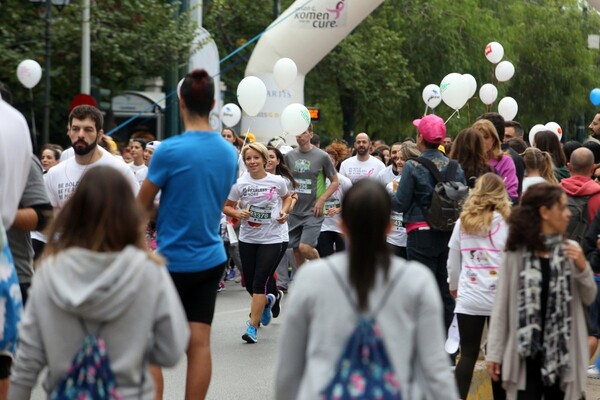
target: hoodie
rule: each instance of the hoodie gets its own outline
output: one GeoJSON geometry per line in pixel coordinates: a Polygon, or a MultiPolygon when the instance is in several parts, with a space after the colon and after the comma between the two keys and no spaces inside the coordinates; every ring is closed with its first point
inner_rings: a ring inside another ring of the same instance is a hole
{"type": "Polygon", "coordinates": [[[143,372],[144,376],[143,399],[154,399],[153,381],[148,370],[148,363],[166,367],[174,366],[184,353],[189,340],[189,330],[186,317],[177,292],[165,267],[155,263],[146,252],[133,246],[128,246],[121,252],[101,253],[79,248],[71,248],[45,260],[34,277],[19,333],[19,342],[11,376],[10,399],[28,399],[39,374],[44,367],[48,367],[48,373],[43,385],[45,392],[51,393],[66,373],[86,334],[79,323],[79,318],[83,319],[89,333],[96,333],[103,323],[99,336],[106,342],[108,355],[117,383],[117,390],[124,399],[138,399],[143,372]]]}
{"type": "Polygon", "coordinates": [[[574,175],[568,178],[565,178],[560,181],[560,185],[570,197],[578,197],[589,196],[588,207],[589,221],[592,222],[600,205],[600,185],[594,181],[589,177],[574,175]]]}

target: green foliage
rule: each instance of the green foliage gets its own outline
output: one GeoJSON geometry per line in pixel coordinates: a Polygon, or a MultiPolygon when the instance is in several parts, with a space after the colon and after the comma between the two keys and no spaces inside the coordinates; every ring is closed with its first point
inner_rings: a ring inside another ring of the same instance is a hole
{"type": "MultiPolygon", "coordinates": [[[[103,0],[92,1],[90,13],[91,47],[91,73],[100,79],[102,87],[109,88],[114,95],[121,91],[138,87],[149,77],[162,76],[168,67],[176,67],[185,64],[193,50],[192,44],[197,24],[191,22],[188,13],[180,14],[180,4],[176,2],[167,2],[160,0],[103,0]]],[[[25,0],[7,0],[0,2],[0,80],[8,84],[13,92],[16,106],[27,114],[29,109],[29,95],[17,80],[15,71],[19,62],[27,58],[36,59],[44,69],[45,23],[44,15],[45,5],[36,6],[25,0]]],[[[52,7],[51,124],[51,140],[64,143],[64,133],[69,103],[72,97],[80,92],[81,59],[80,55],[82,10],[80,1],[73,1],[61,10],[52,7]]],[[[33,90],[38,132],[42,125],[44,86],[44,77],[33,90]]]]}

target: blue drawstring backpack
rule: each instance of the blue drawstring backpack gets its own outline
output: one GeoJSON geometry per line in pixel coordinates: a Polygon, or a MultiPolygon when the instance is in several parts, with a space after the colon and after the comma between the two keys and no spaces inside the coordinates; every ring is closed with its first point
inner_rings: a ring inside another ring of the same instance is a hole
{"type": "Polygon", "coordinates": [[[71,362],[66,375],[55,389],[50,396],[50,400],[120,400],[123,398],[117,393],[116,384],[116,380],[108,358],[105,342],[99,336],[103,323],[98,329],[97,334],[90,334],[86,328],[84,321],[79,317],[79,321],[86,335],[79,350],[71,362]]]}
{"type": "Polygon", "coordinates": [[[397,380],[382,338],[381,331],[376,322],[377,313],[385,304],[397,282],[406,268],[402,268],[388,285],[378,305],[370,315],[362,315],[356,303],[349,294],[350,290],[344,283],[343,279],[328,260],[329,266],[358,317],[357,326],[350,336],[338,361],[335,374],[321,395],[321,400],[355,400],[359,399],[370,400],[398,400],[402,399],[399,382],[397,380]]]}

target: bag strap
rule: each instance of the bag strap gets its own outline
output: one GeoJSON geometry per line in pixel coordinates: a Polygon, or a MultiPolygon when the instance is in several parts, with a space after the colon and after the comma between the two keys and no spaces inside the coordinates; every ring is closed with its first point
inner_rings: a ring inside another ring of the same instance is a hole
{"type": "MultiPolygon", "coordinates": [[[[370,316],[374,319],[386,303],[392,291],[401,277],[407,268],[403,267],[399,271],[388,284],[383,295],[374,311],[370,316]]],[[[339,272],[335,268],[333,264],[329,259],[325,258],[325,260],[336,279],[338,283],[349,302],[358,315],[359,313],[359,308],[356,302],[350,295],[350,288],[345,284],[343,279],[339,272]]]]}
{"type": "Polygon", "coordinates": [[[420,157],[414,158],[413,159],[423,165],[432,175],[436,181],[437,182],[442,182],[444,181],[439,170],[438,169],[432,161],[428,159],[421,156],[420,157]]]}
{"type": "MultiPolygon", "coordinates": [[[[89,330],[88,330],[84,320],[80,317],[78,317],[78,320],[83,331],[85,335],[86,336],[90,336],[91,334],[89,330]]],[[[100,323],[94,335],[99,337],[102,330],[105,326],[106,325],[106,321],[101,323],[100,323]]]]}

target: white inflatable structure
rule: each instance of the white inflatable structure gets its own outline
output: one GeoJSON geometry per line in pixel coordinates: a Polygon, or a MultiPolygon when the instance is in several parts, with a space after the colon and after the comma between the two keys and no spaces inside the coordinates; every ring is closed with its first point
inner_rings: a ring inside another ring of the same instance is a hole
{"type": "MultiPolygon", "coordinates": [[[[243,115],[241,133],[252,132],[258,141],[266,142],[273,137],[282,135],[283,131],[280,120],[281,113],[286,106],[292,103],[304,103],[304,86],[305,78],[309,71],[333,49],[345,37],[375,9],[381,4],[384,0],[297,0],[273,22],[258,42],[246,68],[245,76],[256,76],[264,82],[267,88],[267,100],[260,113],[254,117],[243,115]],[[298,70],[297,78],[288,90],[279,90],[273,77],[273,66],[282,57],[290,58],[296,63],[298,70]]],[[[286,142],[295,144],[295,137],[287,137],[286,142]]]]}

